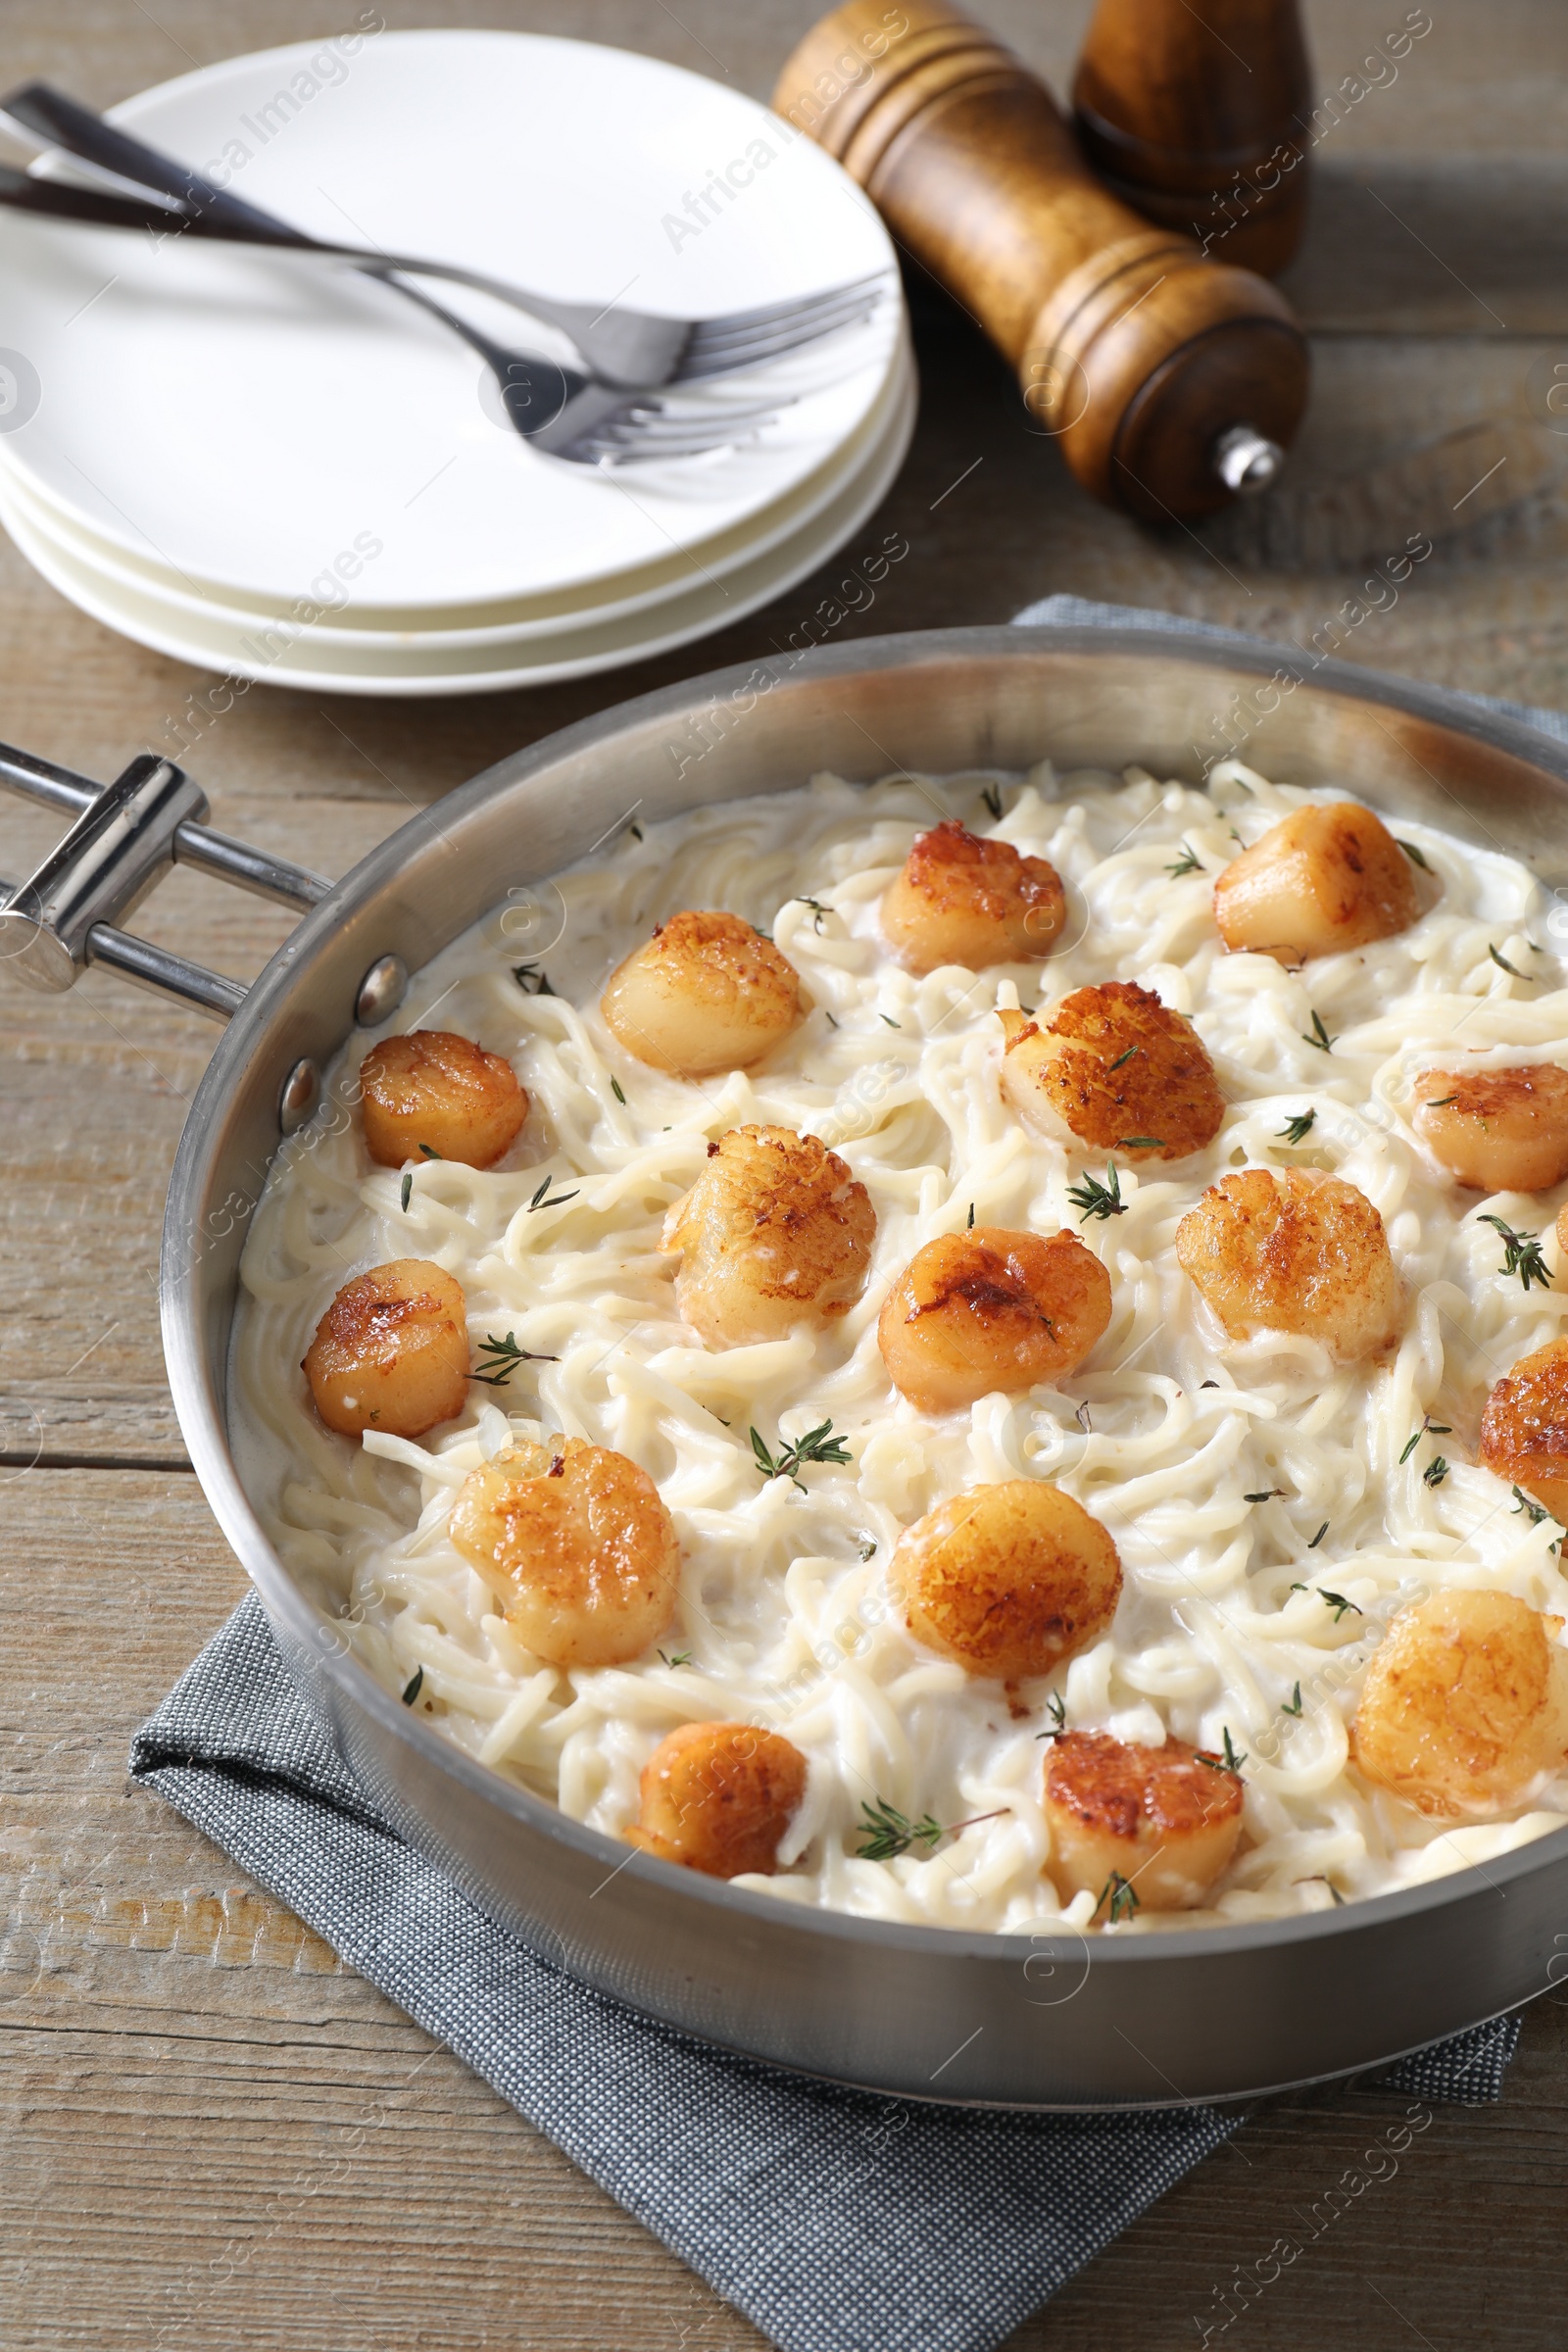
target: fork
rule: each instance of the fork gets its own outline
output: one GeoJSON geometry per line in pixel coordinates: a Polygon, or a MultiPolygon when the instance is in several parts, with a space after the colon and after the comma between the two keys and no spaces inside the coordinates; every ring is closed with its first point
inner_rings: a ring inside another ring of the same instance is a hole
{"type": "Polygon", "coordinates": [[[795,396],[744,406],[730,401],[716,407],[677,410],[664,397],[627,392],[572,370],[542,355],[499,345],[418,288],[404,284],[398,288],[477,350],[496,378],[507,418],[521,437],[547,453],[569,462],[609,467],[621,463],[655,463],[704,455],[753,436],[795,396]]]}
{"type": "MultiPolygon", "coordinates": [[[[0,114],[33,138],[124,180],[172,199],[179,211],[150,214],[124,198],[7,171],[0,186],[0,201],[17,209],[118,226],[169,229],[218,239],[276,247],[349,262],[403,293],[433,307],[403,281],[405,273],[448,279],[521,309],[565,333],[601,385],[639,393],[747,369],[866,319],[887,292],[887,272],[877,272],[817,294],[702,319],[673,318],[616,307],[564,303],[457,265],[386,253],[316,238],[222,190],[42,82],[31,82],[0,98],[0,114]]],[[[436,315],[473,343],[473,334],[438,306],[436,315]]]]}

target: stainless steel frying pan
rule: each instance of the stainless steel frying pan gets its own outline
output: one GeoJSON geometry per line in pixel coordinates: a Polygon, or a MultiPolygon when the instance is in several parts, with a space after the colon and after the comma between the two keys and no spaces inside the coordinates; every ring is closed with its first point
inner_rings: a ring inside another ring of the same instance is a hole
{"type": "Polygon", "coordinates": [[[143,759],[104,794],[21,754],[0,757],[0,780],[83,812],[68,841],[0,915],[0,957],[34,986],[62,988],[94,959],[228,1019],[180,1142],[167,1206],[162,1282],[165,1346],[177,1415],[213,1510],[259,1591],[289,1663],[376,1806],[527,1945],[620,1999],[684,2031],[787,2067],[906,2095],[1020,2106],[1152,2104],[1239,2095],[1367,2066],[1530,1998],[1568,1967],[1568,1831],[1423,1887],[1283,1923],[1090,1942],[1071,1934],[1029,1938],[911,1929],[795,1908],[659,1863],[568,1820],[459,1753],[368,1678],[270,1548],[237,1478],[225,1427],[225,1376],[240,1250],[279,1134],[311,1115],[322,1067],[356,1018],[384,1019],[416,968],[487,909],[580,855],[634,807],[649,820],[738,795],[792,788],[822,767],[867,781],[906,765],[929,772],[1132,761],[1194,781],[1231,745],[1276,779],[1346,784],[1395,815],[1419,817],[1523,858],[1551,886],[1568,883],[1568,751],[1450,695],[1339,664],[1230,650],[1195,633],[992,627],[869,640],[704,677],[622,706],[500,763],[409,823],[333,887],[208,832],[201,795],[168,763],[143,759]],[[312,910],[248,992],[126,937],[116,921],[175,857],[312,910]]]}

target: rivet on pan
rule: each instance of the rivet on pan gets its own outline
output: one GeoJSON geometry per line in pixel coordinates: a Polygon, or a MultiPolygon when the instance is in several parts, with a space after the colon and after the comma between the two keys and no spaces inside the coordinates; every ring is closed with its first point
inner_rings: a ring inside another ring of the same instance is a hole
{"type": "Polygon", "coordinates": [[[403,958],[395,953],[383,956],[370,965],[360,984],[355,1001],[355,1018],[359,1027],[368,1029],[377,1025],[398,1008],[406,994],[409,978],[408,968],[403,958]]]}
{"type": "Polygon", "coordinates": [[[320,1097],[320,1073],[314,1059],[306,1055],[297,1061],[287,1074],[280,1091],[278,1105],[279,1126],[284,1137],[292,1135],[310,1119],[320,1097]]]}

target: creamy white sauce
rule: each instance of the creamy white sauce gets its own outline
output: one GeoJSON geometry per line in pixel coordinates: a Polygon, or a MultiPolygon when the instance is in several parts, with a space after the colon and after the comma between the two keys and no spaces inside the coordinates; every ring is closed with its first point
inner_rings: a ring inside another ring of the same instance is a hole
{"type": "Polygon", "coordinates": [[[920,1924],[1004,1930],[1091,1917],[1093,1896],[1058,1905],[1041,1798],[1049,1698],[1059,1691],[1070,1727],[1247,1752],[1245,1845],[1203,1911],[1137,1917],[1117,1935],[1292,1914],[1483,1861],[1568,1819],[1568,1775],[1512,1821],[1444,1828],[1356,1779],[1347,1753],[1362,1667],[1394,1611],[1430,1590],[1494,1589],[1568,1615],[1555,1523],[1536,1524],[1472,1457],[1487,1388],[1515,1358],[1564,1330],[1568,1291],[1522,1290],[1483,1210],[1547,1237],[1560,1197],[1462,1192],[1418,1147],[1409,1123],[1412,1078],[1462,1054],[1466,1069],[1568,1056],[1568,991],[1527,868],[1420,824],[1403,827],[1440,884],[1423,918],[1397,938],[1288,971],[1270,957],[1223,953],[1211,916],[1212,877],[1306,794],[1226,762],[1201,790],[1102,773],[812,785],[650,826],[490,914],[416,975],[391,1027],[444,1026],[510,1056],[533,1102],[526,1128],[498,1170],[427,1162],[403,1175],[370,1165],[352,1107],[368,1034],[355,1034],[330,1074],[323,1113],[279,1151],[246,1249],[233,1369],[233,1440],[249,1493],[279,1554],[392,1690],[423,1672],[416,1704],[458,1746],[612,1836],[635,1820],[639,1770],[662,1735],[686,1720],[745,1719],[785,1733],[809,1759],[809,1788],[772,1878],[743,1881],[786,1900],[920,1924]],[[517,1437],[559,1432],[623,1450],[657,1479],[683,1544],[682,1606],[661,1661],[561,1674],[521,1650],[445,1529],[465,1473],[517,1437]],[[1054,1479],[1111,1529],[1127,1579],[1110,1632],[1010,1709],[1003,1690],[917,1646],[889,1599],[883,1571],[901,1530],[953,1492],[1020,1475],[1054,1479]],[[710,1351],[679,1320],[660,1227],[720,1133],[752,1121],[817,1133],[867,1186],[879,1224],[866,1293],[842,1321],[772,1344],[710,1351]],[[1197,1024],[1231,1107],[1213,1145],[1185,1161],[1119,1171],[1127,1214],[1083,1224],[1066,1193],[1103,1158],[1029,1135],[1000,1101],[1001,1006],[1040,1004],[1106,978],[1138,979],[1197,1024]],[[899,1398],[881,1367],[875,1325],[887,1288],[920,1244],[966,1222],[1079,1232],[1111,1273],[1113,1321],[1086,1365],[1066,1382],[934,1419],[899,1398]],[[1343,1369],[1309,1339],[1227,1343],[1174,1258],[1175,1225],[1218,1175],[1245,1165],[1323,1167],[1360,1187],[1381,1211],[1405,1294],[1403,1339],[1387,1359],[1343,1369]],[[317,1421],[299,1365],[320,1314],[352,1274],[404,1254],[434,1258],[464,1285],[473,1342],[509,1333],[540,1355],[420,1446],[372,1433],[358,1446],[317,1421]],[[654,923],[684,907],[730,909],[774,932],[816,1008],[760,1069],[693,1084],[651,1072],[614,1044],[597,1009],[603,980],[654,923]],[[917,834],[946,812],[1054,862],[1069,891],[1063,944],[1048,963],[909,976],[883,948],[876,906],[917,834]],[[858,1858],[861,1807],[877,1799],[945,1825],[1000,1810],[997,1818],[886,1863],[858,1858]],[[774,1446],[830,1417],[853,1461],[764,1482],[748,1432],[774,1446]],[[553,995],[513,977],[522,961],[543,964],[553,995]],[[1400,1456],[1425,1416],[1452,1428],[1400,1456]],[[1308,1107],[1316,1121],[1298,1149],[1281,1131],[1308,1107]],[[1309,1043],[1316,1011],[1334,1049],[1309,1043]]]}

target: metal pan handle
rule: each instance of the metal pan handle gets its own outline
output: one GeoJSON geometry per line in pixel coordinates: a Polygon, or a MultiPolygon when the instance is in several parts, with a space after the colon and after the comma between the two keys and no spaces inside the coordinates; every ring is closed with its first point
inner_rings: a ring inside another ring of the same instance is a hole
{"type": "MultiPolygon", "coordinates": [[[[14,886],[0,878],[0,965],[25,985],[45,993],[65,992],[93,963],[180,1004],[225,1022],[245,1002],[245,986],[119,928],[118,918],[132,910],[177,861],[296,910],[308,911],[327,896],[334,885],[309,870],[210,828],[206,795],[181,767],[154,754],[141,753],[106,787],[27,752],[0,743],[0,786],[74,815],[73,827],[24,883],[14,886]]],[[[382,956],[370,967],[357,991],[356,1019],[366,1027],[385,1018],[401,1001],[409,975],[400,957],[382,956]]],[[[290,1070],[279,1101],[279,1122],[287,1134],[309,1117],[318,1098],[320,1075],[312,1061],[290,1070]]]]}

